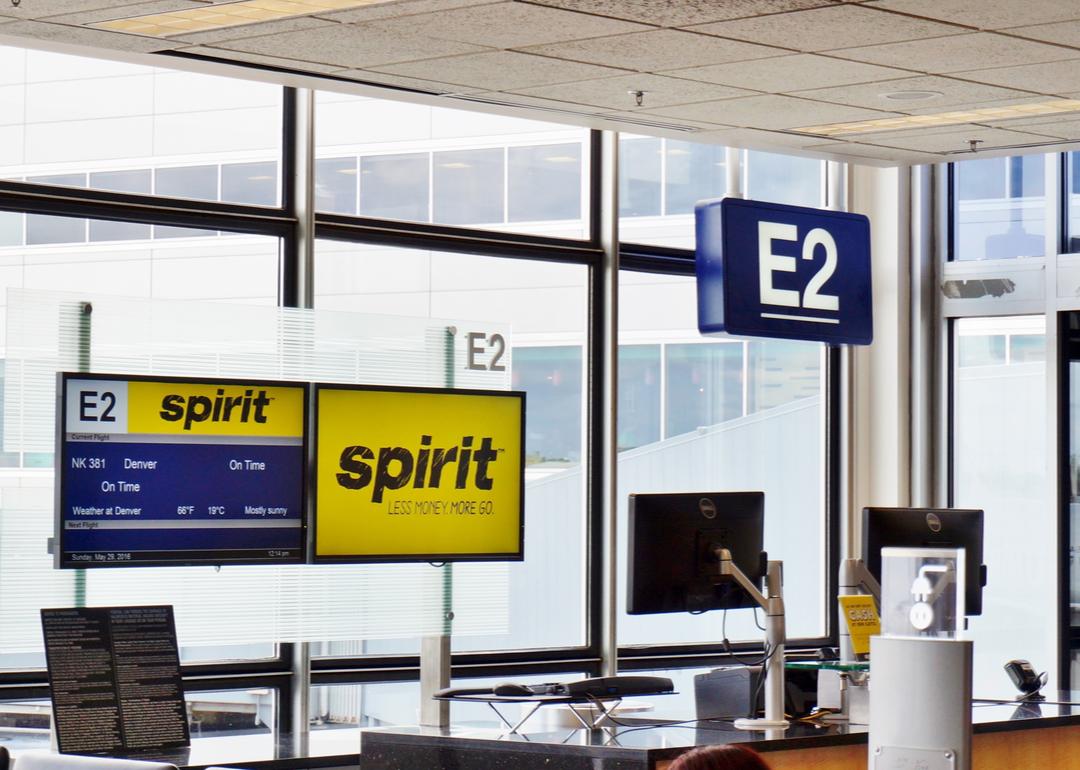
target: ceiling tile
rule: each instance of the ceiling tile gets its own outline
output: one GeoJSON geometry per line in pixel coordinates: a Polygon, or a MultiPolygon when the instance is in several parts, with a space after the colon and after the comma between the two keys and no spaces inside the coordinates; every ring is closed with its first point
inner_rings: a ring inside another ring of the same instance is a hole
{"type": "Polygon", "coordinates": [[[1004,33],[1030,39],[1080,48],[1080,21],[1070,21],[1050,24],[1018,27],[1004,30],[1004,33]]]}
{"type": "Polygon", "coordinates": [[[905,67],[928,73],[948,73],[976,69],[992,62],[999,66],[1037,62],[1058,61],[1076,57],[1076,52],[1066,48],[989,33],[969,34],[864,47],[848,48],[831,52],[834,56],[888,66],[905,67]]]}
{"type": "Polygon", "coordinates": [[[84,11],[103,9],[132,4],[131,2],[118,2],[118,0],[26,0],[16,7],[11,4],[10,0],[4,0],[0,10],[0,15],[20,19],[38,19],[61,14],[71,14],[84,11]]]}
{"type": "MultiPolygon", "coordinates": [[[[49,16],[48,21],[55,23],[59,22],[78,25],[142,15],[185,10],[193,8],[206,8],[206,3],[195,0],[155,0],[150,2],[122,3],[112,3],[114,7],[90,9],[49,16]]],[[[26,0],[27,4],[33,0],[26,0]]]]}
{"type": "Polygon", "coordinates": [[[788,129],[811,125],[891,117],[897,113],[867,110],[840,105],[835,105],[778,95],[761,95],[700,104],[691,104],[649,111],[661,116],[710,121],[742,127],[765,129],[788,129]]]}
{"type": "Polygon", "coordinates": [[[231,62],[247,63],[284,69],[304,73],[330,74],[343,72],[342,68],[334,66],[258,54],[232,51],[208,46],[193,46],[177,49],[184,53],[188,53],[205,57],[219,59],[231,62]]]}
{"type": "Polygon", "coordinates": [[[985,109],[1035,103],[1041,104],[1055,101],[1056,97],[1020,92],[1025,94],[1019,98],[996,100],[992,100],[970,103],[950,105],[944,109],[935,106],[909,107],[903,110],[906,114],[919,115],[936,114],[942,112],[954,112],[979,109],[985,109]]]}
{"type": "Polygon", "coordinates": [[[210,45],[237,40],[334,26],[335,22],[309,17],[298,17],[261,23],[244,25],[200,32],[194,32],[170,37],[170,39],[201,45],[210,45]]]}
{"type": "Polygon", "coordinates": [[[942,158],[938,155],[911,150],[879,146],[871,144],[847,142],[834,142],[827,144],[810,145],[804,148],[808,151],[833,154],[847,158],[876,160],[907,164],[940,162],[942,158]]]}
{"type": "Polygon", "coordinates": [[[1080,19],[1080,4],[1073,0],[1025,0],[1021,2],[996,0],[877,0],[874,6],[927,18],[941,20],[982,29],[998,29],[1028,24],[1038,24],[1080,19]]]}
{"type": "Polygon", "coordinates": [[[792,55],[759,60],[748,64],[740,62],[669,71],[664,74],[676,77],[734,86],[763,92],[778,93],[909,77],[910,73],[902,70],[852,62],[811,54],[794,54],[792,55]]]}
{"type": "Polygon", "coordinates": [[[622,35],[559,43],[529,48],[529,52],[563,59],[600,64],[645,72],[668,70],[700,65],[757,59],[785,54],[784,50],[671,29],[661,29],[622,35]]]}
{"type": "Polygon", "coordinates": [[[1066,62],[1042,63],[1008,67],[1001,67],[956,73],[960,77],[975,81],[1047,94],[1060,94],[1080,90],[1080,58],[1066,62]]]}
{"type": "Polygon", "coordinates": [[[697,102],[711,101],[751,95],[755,92],[736,88],[647,74],[634,74],[622,76],[515,90],[526,95],[569,102],[578,102],[611,110],[622,110],[633,111],[635,107],[635,97],[630,91],[644,91],[643,109],[697,102]]]}
{"type": "Polygon", "coordinates": [[[221,43],[217,47],[259,54],[315,61],[323,63],[339,65],[343,68],[368,68],[372,66],[421,59],[477,52],[485,49],[466,43],[438,40],[426,37],[384,32],[379,27],[379,22],[358,25],[338,24],[311,30],[284,33],[221,43]]]}
{"type": "Polygon", "coordinates": [[[716,23],[693,27],[694,31],[735,39],[811,52],[828,50],[849,45],[850,41],[857,41],[862,45],[872,45],[957,34],[968,31],[957,26],[880,11],[870,6],[846,4],[813,9],[716,23]]]}
{"type": "Polygon", "coordinates": [[[320,17],[348,23],[370,21],[408,16],[456,8],[512,2],[512,0],[403,0],[399,2],[380,3],[346,11],[319,14],[320,17]]]}
{"type": "Polygon", "coordinates": [[[896,135],[867,140],[886,146],[927,152],[955,153],[964,151],[968,146],[969,140],[980,140],[979,151],[1015,147],[1052,142],[1052,138],[1038,134],[975,126],[969,126],[960,131],[940,132],[905,132],[907,136],[896,135]]]}
{"type": "Polygon", "coordinates": [[[661,26],[676,27],[750,16],[831,5],[831,0],[587,0],[531,0],[536,4],[582,11],[598,15],[641,22],[661,26]]]}
{"type": "Polygon", "coordinates": [[[993,126],[1012,130],[1037,133],[1043,135],[1056,137],[1069,140],[1080,140],[1080,117],[1075,113],[1065,115],[1060,115],[1053,118],[1045,118],[1039,121],[1027,121],[1023,120],[1005,121],[993,124],[993,126]]]}
{"type": "Polygon", "coordinates": [[[644,25],[556,8],[519,3],[503,3],[492,5],[447,10],[380,22],[383,29],[389,32],[397,31],[503,49],[545,44],[575,39],[613,35],[648,29],[644,25]]]}
{"type": "Polygon", "coordinates": [[[4,34],[44,41],[67,43],[129,52],[148,53],[179,47],[182,43],[166,40],[111,32],[89,28],[37,21],[15,21],[4,26],[4,34]]]}
{"type": "Polygon", "coordinates": [[[800,91],[792,94],[799,97],[860,107],[922,114],[949,111],[959,106],[975,109],[983,102],[990,103],[1013,99],[1029,102],[1033,100],[1032,94],[986,84],[969,82],[941,76],[920,76],[884,82],[800,91]],[[885,94],[906,91],[919,91],[936,92],[941,95],[929,99],[915,101],[886,98],[885,94]]]}
{"type": "Polygon", "coordinates": [[[548,84],[565,83],[626,74],[623,70],[572,62],[566,62],[528,54],[506,51],[500,51],[462,56],[449,57],[375,67],[378,71],[443,82],[452,82],[479,91],[500,91],[515,90],[548,84]]]}

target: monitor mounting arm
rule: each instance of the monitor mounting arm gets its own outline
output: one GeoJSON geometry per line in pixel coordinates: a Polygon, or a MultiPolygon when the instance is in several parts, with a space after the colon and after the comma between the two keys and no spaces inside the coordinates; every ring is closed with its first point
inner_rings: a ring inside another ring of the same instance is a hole
{"type": "Polygon", "coordinates": [[[733,580],[750,595],[765,612],[766,644],[766,657],[763,674],[766,678],[765,703],[765,715],[763,719],[741,719],[735,721],[735,728],[746,730],[786,729],[790,724],[784,717],[784,699],[785,687],[784,654],[786,634],[782,582],[782,562],[770,560],[767,564],[766,594],[762,593],[732,560],[730,552],[724,548],[717,548],[715,552],[718,562],[718,574],[721,578],[733,580]]]}

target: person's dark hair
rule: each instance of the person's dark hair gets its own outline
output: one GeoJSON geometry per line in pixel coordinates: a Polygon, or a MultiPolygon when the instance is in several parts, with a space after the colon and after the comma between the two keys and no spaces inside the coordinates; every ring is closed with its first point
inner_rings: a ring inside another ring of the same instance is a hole
{"type": "Polygon", "coordinates": [[[756,752],[745,746],[737,744],[730,745],[699,747],[677,757],[667,770],[769,770],[768,766],[756,752]]]}

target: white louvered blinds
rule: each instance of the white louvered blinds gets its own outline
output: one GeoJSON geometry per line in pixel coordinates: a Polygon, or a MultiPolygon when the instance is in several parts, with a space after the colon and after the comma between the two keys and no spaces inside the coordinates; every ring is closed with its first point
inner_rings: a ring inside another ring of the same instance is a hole
{"type": "MultiPolygon", "coordinates": [[[[41,651],[39,608],[78,605],[172,604],[175,608],[179,641],[184,647],[411,637],[441,631],[447,602],[454,612],[454,635],[496,635],[508,631],[509,566],[497,563],[469,565],[445,581],[444,569],[421,564],[104,569],[81,572],[54,570],[45,545],[53,533],[53,478],[50,455],[54,450],[56,372],[81,370],[122,374],[248,378],[439,387],[507,389],[510,383],[510,351],[505,352],[506,371],[467,370],[466,326],[452,321],[224,304],[133,299],[12,290],[8,293],[7,354],[4,371],[3,458],[16,467],[0,468],[0,667],[41,651]],[[36,461],[47,467],[25,467],[36,461]]],[[[484,324],[484,329],[510,337],[506,324],[484,324]]]]}

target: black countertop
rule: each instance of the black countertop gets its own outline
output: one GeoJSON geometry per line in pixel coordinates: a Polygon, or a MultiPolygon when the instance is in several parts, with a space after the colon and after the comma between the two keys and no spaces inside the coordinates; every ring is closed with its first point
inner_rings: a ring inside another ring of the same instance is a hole
{"type": "MultiPolygon", "coordinates": [[[[456,725],[448,729],[407,726],[362,729],[352,728],[311,730],[308,749],[298,752],[288,737],[269,734],[227,734],[193,738],[190,749],[144,758],[163,760],[191,770],[220,765],[268,770],[293,770],[303,768],[360,767],[364,770],[406,769],[471,766],[459,756],[483,751],[486,767],[531,770],[530,755],[546,770],[581,767],[608,770],[632,770],[651,766],[656,760],[670,759],[697,745],[749,743],[761,752],[866,743],[867,726],[794,722],[787,730],[758,732],[736,730],[730,722],[655,723],[647,719],[619,717],[620,725],[595,730],[553,727],[545,719],[526,724],[521,734],[511,735],[486,723],[456,725]]],[[[1080,692],[1047,693],[1047,701],[1018,703],[1003,693],[999,702],[976,700],[972,709],[974,733],[1080,725],[1080,692]]],[[[17,756],[23,750],[48,748],[48,735],[9,734],[0,729],[0,743],[17,756]]]]}
{"type": "MultiPolygon", "coordinates": [[[[459,756],[448,762],[448,751],[457,754],[484,752],[491,768],[502,767],[495,755],[499,753],[506,755],[505,767],[515,770],[529,770],[529,755],[545,756],[545,767],[553,769],[577,767],[571,758],[588,758],[592,767],[619,768],[650,767],[656,760],[671,759],[695,746],[746,742],[762,752],[867,743],[868,726],[835,724],[823,725],[812,722],[794,722],[785,730],[751,731],[738,730],[729,722],[652,723],[645,719],[619,718],[621,725],[593,730],[544,726],[530,731],[528,722],[518,735],[507,731],[463,725],[446,728],[414,727],[373,728],[362,731],[361,756],[363,770],[408,767],[403,758],[434,760],[436,753],[448,767],[469,767],[459,756]]],[[[972,707],[974,733],[1080,725],[1080,692],[1048,693],[1047,702],[1017,702],[1005,694],[999,701],[977,700],[972,707]]]]}

